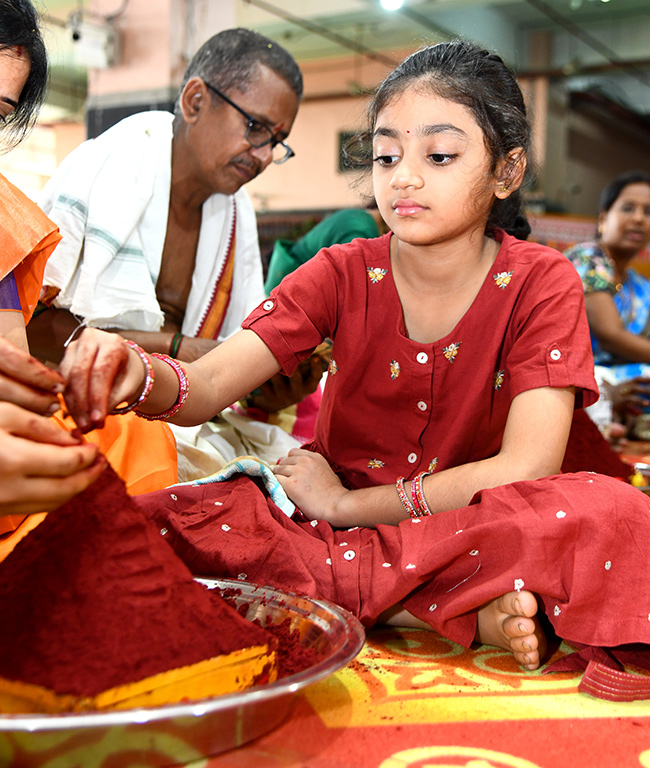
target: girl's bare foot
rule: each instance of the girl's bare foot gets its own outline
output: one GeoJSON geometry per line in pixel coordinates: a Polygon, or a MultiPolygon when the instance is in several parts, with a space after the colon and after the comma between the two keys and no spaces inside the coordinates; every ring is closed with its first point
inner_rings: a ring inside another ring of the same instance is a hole
{"type": "Polygon", "coordinates": [[[493,600],[479,609],[475,642],[495,646],[512,652],[517,662],[528,671],[537,669],[546,651],[546,640],[540,624],[536,617],[537,611],[537,601],[531,592],[524,590],[511,592],[493,600]]]}

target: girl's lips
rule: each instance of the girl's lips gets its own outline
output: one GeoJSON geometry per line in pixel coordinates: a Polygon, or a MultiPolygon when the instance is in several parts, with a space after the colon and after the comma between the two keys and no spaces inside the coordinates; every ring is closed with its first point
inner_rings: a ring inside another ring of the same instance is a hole
{"type": "Polygon", "coordinates": [[[415,201],[408,199],[396,201],[393,205],[393,209],[398,215],[405,216],[413,215],[426,209],[426,208],[415,201]]]}

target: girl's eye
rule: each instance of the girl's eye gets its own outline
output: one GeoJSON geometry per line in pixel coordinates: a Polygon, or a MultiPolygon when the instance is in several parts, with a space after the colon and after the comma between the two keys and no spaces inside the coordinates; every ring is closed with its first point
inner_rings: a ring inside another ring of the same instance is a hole
{"type": "Polygon", "coordinates": [[[457,156],[456,154],[433,153],[427,156],[432,160],[435,165],[446,165],[452,162],[457,156]]]}
{"type": "Polygon", "coordinates": [[[373,158],[373,162],[377,163],[383,167],[390,167],[394,165],[399,160],[399,156],[395,155],[380,155],[373,158]]]}

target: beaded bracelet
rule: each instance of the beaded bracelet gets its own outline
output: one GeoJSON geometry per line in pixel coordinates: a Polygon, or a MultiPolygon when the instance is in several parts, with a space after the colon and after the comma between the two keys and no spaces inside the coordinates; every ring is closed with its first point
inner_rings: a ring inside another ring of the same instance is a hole
{"type": "Polygon", "coordinates": [[[180,331],[174,334],[171,342],[169,352],[169,356],[172,358],[176,358],[180,348],[184,336],[180,331]]]}
{"type": "Polygon", "coordinates": [[[411,484],[411,493],[414,506],[420,516],[431,516],[433,513],[428,504],[424,495],[422,486],[424,477],[431,473],[427,472],[422,472],[414,477],[411,484]]]}
{"type": "Polygon", "coordinates": [[[142,391],[138,398],[132,403],[122,407],[116,407],[111,412],[112,415],[118,415],[125,414],[133,410],[137,407],[143,404],[151,392],[154,382],[154,373],[152,364],[149,355],[138,345],[134,342],[128,339],[123,342],[139,355],[145,367],[146,376],[142,391]]]}
{"type": "Polygon", "coordinates": [[[176,402],[167,410],[158,414],[147,414],[136,411],[136,415],[147,420],[163,420],[169,418],[180,410],[184,404],[187,398],[189,389],[189,381],[185,371],[181,365],[175,360],[168,356],[156,353],[152,353],[152,357],[160,360],[170,366],[175,372],[178,378],[179,384],[179,392],[176,402]]]}
{"type": "Polygon", "coordinates": [[[399,477],[396,482],[396,489],[401,502],[405,510],[411,518],[419,517],[419,515],[409,498],[404,486],[404,477],[399,477]]]}

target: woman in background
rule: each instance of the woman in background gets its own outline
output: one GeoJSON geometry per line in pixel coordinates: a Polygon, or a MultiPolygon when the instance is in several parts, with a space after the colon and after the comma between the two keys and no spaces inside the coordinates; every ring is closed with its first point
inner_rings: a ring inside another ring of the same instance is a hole
{"type": "MultiPolygon", "coordinates": [[[[629,265],[650,241],[650,174],[643,171],[629,171],[614,178],[602,191],[599,204],[597,237],[595,241],[580,243],[564,253],[575,266],[583,282],[586,309],[590,328],[596,373],[605,395],[599,405],[601,414],[594,419],[603,424],[612,418],[612,407],[628,413],[650,406],[649,392],[644,378],[650,376],[650,280],[629,265]]],[[[635,427],[637,436],[643,428],[641,423],[635,427]]]]}

